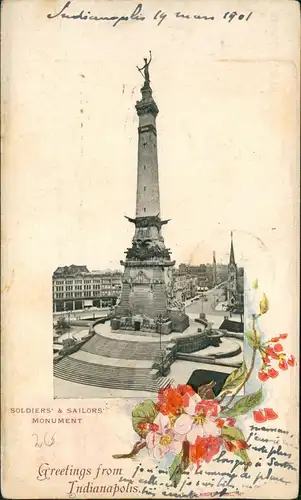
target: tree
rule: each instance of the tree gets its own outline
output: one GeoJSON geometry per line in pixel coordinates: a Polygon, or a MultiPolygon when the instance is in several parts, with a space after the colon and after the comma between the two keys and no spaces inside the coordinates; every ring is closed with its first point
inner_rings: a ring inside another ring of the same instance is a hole
{"type": "Polygon", "coordinates": [[[57,323],[55,326],[55,330],[57,334],[61,335],[66,332],[70,330],[71,326],[70,325],[67,321],[65,317],[60,317],[62,318],[58,318],[57,323]]]}

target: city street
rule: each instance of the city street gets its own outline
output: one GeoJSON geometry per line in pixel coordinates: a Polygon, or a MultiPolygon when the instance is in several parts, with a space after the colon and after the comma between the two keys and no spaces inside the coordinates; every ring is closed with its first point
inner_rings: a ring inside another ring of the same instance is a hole
{"type": "Polygon", "coordinates": [[[53,313],[53,318],[55,322],[56,322],[58,318],[63,316],[67,319],[65,320],[78,320],[90,318],[96,319],[101,318],[107,316],[110,310],[110,308],[104,308],[100,309],[93,309],[83,310],[65,311],[61,312],[53,313]]]}
{"type": "Polygon", "coordinates": [[[213,289],[208,291],[203,294],[207,297],[208,301],[202,300],[201,296],[198,300],[194,300],[191,304],[186,307],[187,314],[198,314],[203,312],[204,314],[224,317],[226,315],[226,311],[219,311],[214,309],[217,303],[224,300],[224,294],[222,289],[218,288],[213,289]]]}

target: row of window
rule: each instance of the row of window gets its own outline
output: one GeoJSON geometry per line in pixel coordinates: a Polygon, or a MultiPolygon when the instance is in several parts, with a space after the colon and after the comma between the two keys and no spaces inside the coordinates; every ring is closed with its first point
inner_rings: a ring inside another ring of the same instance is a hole
{"type": "Polygon", "coordinates": [[[62,290],[64,285],[69,286],[75,286],[75,288],[82,285],[83,284],[87,285],[88,284],[100,284],[100,282],[103,286],[107,286],[116,285],[120,284],[121,280],[111,280],[113,281],[107,280],[96,280],[90,281],[92,280],[86,280],[82,281],[76,280],[74,282],[70,280],[66,280],[66,282],[62,281],[56,281],[54,284],[57,290],[62,290]]]}
{"type": "MultiPolygon", "coordinates": [[[[66,292],[66,294],[65,294],[61,292],[54,294],[54,299],[74,298],[87,297],[93,297],[96,295],[92,294],[92,291],[85,291],[83,292],[66,292]]],[[[114,293],[114,291],[105,291],[100,295],[113,295],[114,293]]]]}
{"type": "Polygon", "coordinates": [[[55,283],[58,284],[81,284],[84,280],[84,283],[88,283],[88,284],[92,282],[98,283],[102,282],[104,283],[119,282],[121,278],[117,277],[110,277],[112,278],[104,277],[106,278],[81,279],[76,279],[68,280],[59,279],[55,280],[55,283]]]}
{"type": "MultiPolygon", "coordinates": [[[[111,285],[107,285],[93,284],[93,286],[91,285],[84,285],[84,287],[81,285],[66,285],[65,290],[67,291],[80,290],[84,289],[85,290],[91,290],[93,287],[93,290],[107,289],[116,288],[116,289],[121,288],[121,285],[116,286],[115,284],[111,285]]],[[[60,285],[55,287],[54,286],[54,291],[58,292],[62,292],[64,291],[64,287],[60,285]]]]}

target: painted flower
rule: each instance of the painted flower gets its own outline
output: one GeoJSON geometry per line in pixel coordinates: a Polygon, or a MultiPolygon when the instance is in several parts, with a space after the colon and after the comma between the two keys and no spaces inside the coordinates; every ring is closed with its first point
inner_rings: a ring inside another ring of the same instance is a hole
{"type": "Polygon", "coordinates": [[[249,447],[249,446],[245,440],[238,440],[234,441],[224,441],[225,447],[228,450],[226,451],[234,452],[238,450],[244,449],[248,449],[249,447]]]}
{"type": "Polygon", "coordinates": [[[220,428],[224,427],[224,425],[230,426],[234,426],[236,419],[231,417],[227,417],[226,419],[222,418],[217,418],[215,421],[216,425],[220,428]]]}
{"type": "Polygon", "coordinates": [[[177,388],[177,392],[181,394],[183,396],[187,394],[191,396],[195,395],[196,394],[192,387],[188,385],[178,385],[177,388]]]}
{"type": "Polygon", "coordinates": [[[174,424],[174,432],[185,437],[191,444],[195,444],[198,437],[202,438],[210,436],[215,437],[220,436],[221,432],[221,429],[214,417],[218,415],[220,408],[218,402],[215,400],[202,400],[196,395],[200,399],[196,404],[196,398],[189,402],[188,406],[184,407],[185,412],[177,418],[174,424]]]}
{"type": "Polygon", "coordinates": [[[263,371],[259,371],[258,374],[258,378],[263,382],[267,381],[269,378],[269,376],[267,372],[263,371]]]}
{"type": "Polygon", "coordinates": [[[253,411],[253,416],[256,423],[262,423],[266,421],[267,419],[262,410],[257,410],[253,411]]]}
{"type": "Polygon", "coordinates": [[[295,367],[295,357],[292,355],[291,354],[287,361],[288,364],[293,367],[294,365],[295,367]]]}
{"type": "Polygon", "coordinates": [[[260,409],[261,410],[256,410],[253,412],[254,420],[258,423],[262,423],[267,421],[268,420],[273,420],[278,418],[278,415],[273,409],[269,408],[265,408],[264,410],[260,409]]]}
{"type": "Polygon", "coordinates": [[[279,337],[281,339],[286,339],[288,336],[288,334],[286,333],[282,334],[280,334],[279,337]]]}
{"type": "Polygon", "coordinates": [[[279,343],[277,343],[276,345],[275,343],[274,350],[276,353],[279,353],[283,351],[283,346],[279,343]]]}
{"type": "Polygon", "coordinates": [[[152,451],[154,458],[158,460],[164,456],[168,452],[176,454],[180,453],[182,446],[182,440],[172,431],[169,416],[159,413],[154,420],[155,430],[148,432],[146,439],[146,445],[148,449],[152,451]]]}
{"type": "Polygon", "coordinates": [[[273,368],[270,368],[267,373],[270,378],[276,378],[279,374],[279,372],[273,368]]]}
{"type": "Polygon", "coordinates": [[[212,461],[213,456],[219,453],[220,449],[223,442],[221,437],[216,437],[212,436],[202,437],[198,436],[194,444],[190,446],[190,458],[191,462],[196,463],[198,467],[201,460],[208,462],[212,461]]]}
{"type": "Polygon", "coordinates": [[[281,359],[278,365],[281,370],[286,370],[288,369],[288,365],[286,360],[285,359],[281,359]]]}
{"type": "Polygon", "coordinates": [[[266,350],[266,354],[272,358],[274,359],[278,359],[278,356],[274,349],[275,348],[270,345],[269,345],[266,350]]]}
{"type": "Polygon", "coordinates": [[[178,415],[181,413],[183,406],[183,396],[174,388],[170,387],[165,389],[161,389],[158,394],[158,402],[156,406],[159,412],[160,412],[164,415],[178,415]]]}
{"type": "Polygon", "coordinates": [[[270,408],[265,408],[264,411],[265,416],[267,420],[273,420],[278,418],[278,414],[272,409],[270,408]]]}

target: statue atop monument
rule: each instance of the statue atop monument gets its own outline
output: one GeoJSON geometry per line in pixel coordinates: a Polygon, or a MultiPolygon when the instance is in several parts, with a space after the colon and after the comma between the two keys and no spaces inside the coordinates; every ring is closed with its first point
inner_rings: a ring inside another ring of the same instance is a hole
{"type": "Polygon", "coordinates": [[[150,62],[151,64],[152,56],[151,51],[149,51],[150,56],[148,62],[146,57],[145,59],[144,57],[144,66],[141,68],[140,69],[137,65],[137,68],[142,75],[143,75],[145,82],[145,84],[149,84],[150,83],[149,68],[150,62]]]}

